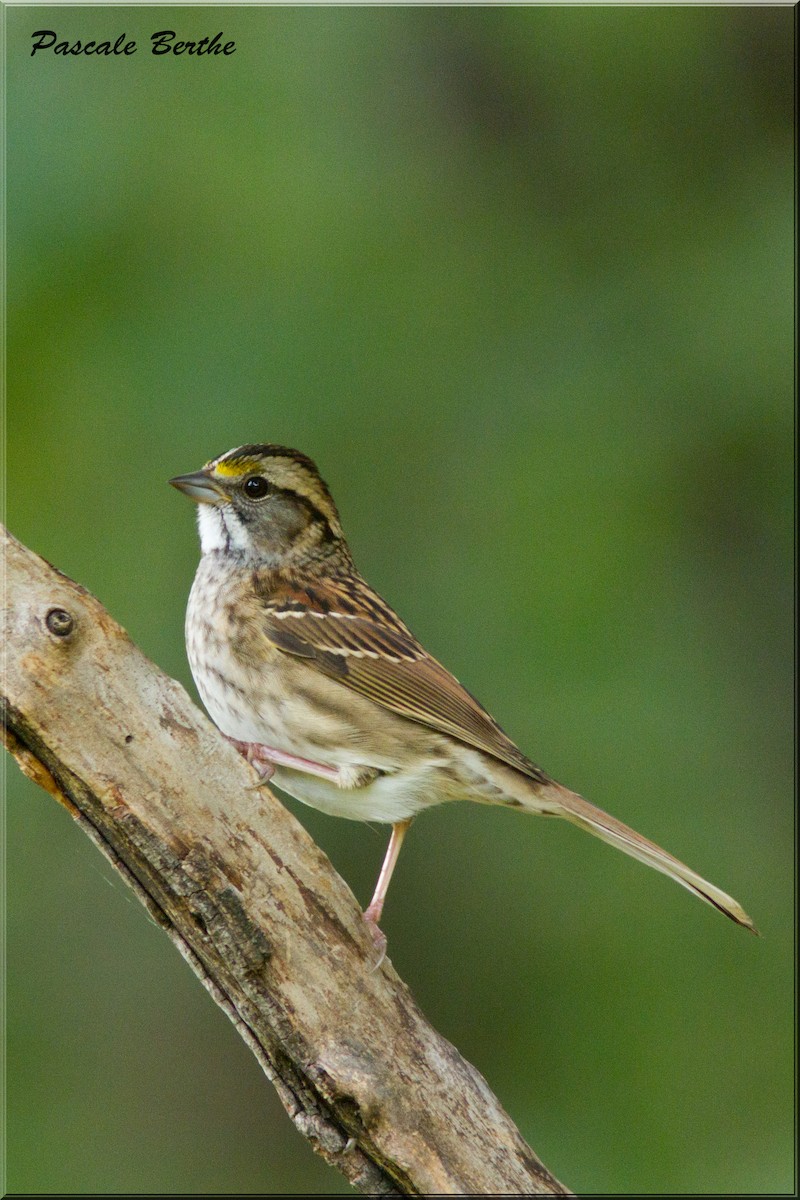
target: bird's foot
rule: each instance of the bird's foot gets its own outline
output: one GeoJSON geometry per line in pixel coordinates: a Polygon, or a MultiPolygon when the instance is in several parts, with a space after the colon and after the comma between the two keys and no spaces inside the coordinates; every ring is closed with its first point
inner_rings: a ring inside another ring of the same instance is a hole
{"type": "Polygon", "coordinates": [[[378,907],[371,903],[361,916],[366,926],[378,955],[377,959],[370,968],[370,972],[376,971],[381,965],[386,955],[387,937],[379,927],[378,923],[381,914],[382,904],[378,907]]]}
{"type": "Polygon", "coordinates": [[[258,776],[258,783],[250,786],[245,790],[259,790],[268,784],[274,774],[275,766],[274,761],[264,753],[268,748],[256,743],[243,742],[226,736],[227,739],[247,761],[252,765],[258,776]]]}
{"type": "Polygon", "coordinates": [[[322,778],[335,783],[339,782],[339,769],[294,755],[284,751],[258,743],[249,743],[227,738],[230,743],[251,763],[259,774],[260,781],[257,787],[263,786],[273,775],[276,766],[283,766],[322,778]]]}

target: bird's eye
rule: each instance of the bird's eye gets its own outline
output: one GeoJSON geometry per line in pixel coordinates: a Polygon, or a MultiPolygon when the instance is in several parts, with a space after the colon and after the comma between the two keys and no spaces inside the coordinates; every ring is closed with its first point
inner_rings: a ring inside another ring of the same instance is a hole
{"type": "Polygon", "coordinates": [[[248,498],[255,500],[262,498],[266,495],[269,490],[269,485],[266,479],[259,475],[253,475],[246,479],[243,486],[244,491],[248,498]]]}

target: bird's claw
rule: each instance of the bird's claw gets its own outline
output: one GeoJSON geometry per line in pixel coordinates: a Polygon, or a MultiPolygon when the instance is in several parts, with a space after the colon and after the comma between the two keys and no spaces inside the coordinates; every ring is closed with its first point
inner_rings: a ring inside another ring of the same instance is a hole
{"type": "Polygon", "coordinates": [[[378,952],[378,958],[369,969],[371,973],[377,971],[382,964],[386,956],[387,940],[386,936],[377,924],[377,917],[370,912],[371,905],[362,915],[365,924],[371,937],[373,944],[378,952]]]}
{"type": "Polygon", "coordinates": [[[248,785],[245,790],[250,791],[258,791],[269,783],[275,772],[275,763],[269,758],[258,753],[260,748],[257,743],[248,743],[240,741],[225,735],[227,740],[243,755],[257,773],[259,781],[253,785],[248,785]]]}
{"type": "Polygon", "coordinates": [[[249,786],[244,790],[253,791],[257,791],[267,786],[274,775],[275,771],[275,765],[271,762],[253,757],[248,759],[258,776],[258,783],[249,786]]]}

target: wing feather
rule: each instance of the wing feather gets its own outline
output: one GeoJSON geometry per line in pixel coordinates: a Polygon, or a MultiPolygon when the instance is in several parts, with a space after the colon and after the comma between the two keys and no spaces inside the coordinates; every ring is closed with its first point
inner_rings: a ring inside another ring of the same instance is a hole
{"type": "Polygon", "coordinates": [[[387,604],[359,576],[340,580],[315,581],[313,591],[296,588],[273,591],[265,598],[263,627],[267,637],[281,651],[304,658],[323,673],[396,714],[443,733],[492,756],[540,782],[549,778],[516,747],[485,709],[437,660],[430,656],[387,604]]]}

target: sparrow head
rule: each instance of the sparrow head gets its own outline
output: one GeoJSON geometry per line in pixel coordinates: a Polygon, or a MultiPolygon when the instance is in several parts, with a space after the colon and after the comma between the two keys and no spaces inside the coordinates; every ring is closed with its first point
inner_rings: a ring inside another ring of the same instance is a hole
{"type": "Polygon", "coordinates": [[[168,480],[171,484],[198,503],[198,518],[202,552],[224,551],[261,565],[278,566],[329,559],[333,555],[349,557],[336,506],[313,461],[298,451],[273,444],[254,444],[235,448],[210,461],[199,471],[168,480]]]}

